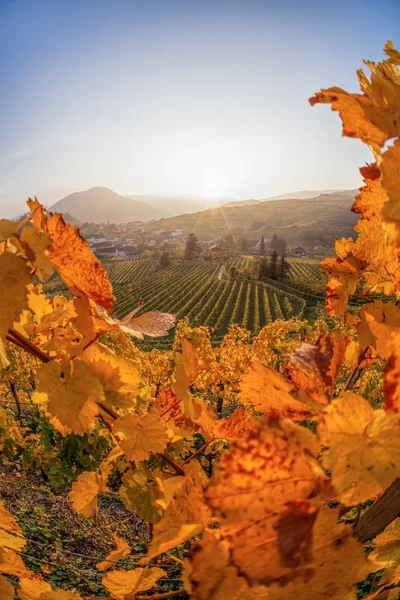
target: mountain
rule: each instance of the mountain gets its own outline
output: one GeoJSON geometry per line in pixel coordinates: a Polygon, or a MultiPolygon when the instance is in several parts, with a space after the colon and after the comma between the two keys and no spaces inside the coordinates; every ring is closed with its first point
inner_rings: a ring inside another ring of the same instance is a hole
{"type": "Polygon", "coordinates": [[[306,242],[307,238],[320,239],[331,245],[334,237],[345,237],[353,235],[353,228],[358,216],[350,211],[354,200],[355,190],[344,191],[325,193],[313,198],[302,198],[259,201],[254,203],[236,206],[221,206],[192,214],[186,214],[161,220],[147,226],[149,230],[156,228],[171,229],[182,228],[185,235],[193,231],[200,239],[210,239],[224,236],[231,232],[238,236],[257,237],[262,233],[269,239],[274,233],[286,239],[288,243],[306,242]]]}
{"type": "Polygon", "coordinates": [[[249,206],[252,205],[259,204],[260,200],[247,199],[249,200],[233,200],[225,203],[220,206],[229,207],[249,206]]]}
{"type": "MultiPolygon", "coordinates": [[[[198,212],[213,207],[221,205],[225,202],[229,203],[234,201],[230,198],[222,198],[206,199],[201,197],[189,195],[176,195],[151,194],[147,195],[128,195],[126,197],[143,202],[162,212],[167,217],[173,217],[184,213],[187,214],[198,212]]],[[[248,202],[247,200],[238,202],[248,202]]]]}
{"type": "Polygon", "coordinates": [[[88,190],[73,193],[60,200],[51,206],[48,210],[52,212],[68,213],[73,216],[76,221],[87,222],[104,223],[109,222],[116,223],[138,221],[149,221],[155,219],[159,219],[163,213],[151,206],[141,201],[119,195],[108,188],[102,187],[94,187],[88,190]]]}
{"type": "Polygon", "coordinates": [[[331,195],[340,195],[344,194],[348,196],[350,194],[354,194],[358,193],[358,190],[352,190],[335,189],[331,190],[304,190],[296,191],[275,196],[271,197],[266,200],[270,201],[273,200],[296,199],[306,199],[315,198],[319,196],[328,194],[331,195]]]}

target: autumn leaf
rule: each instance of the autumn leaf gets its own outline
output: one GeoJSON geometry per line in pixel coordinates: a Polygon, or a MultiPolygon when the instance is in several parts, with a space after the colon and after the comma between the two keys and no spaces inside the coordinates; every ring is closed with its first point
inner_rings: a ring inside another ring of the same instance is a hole
{"type": "Polygon", "coordinates": [[[149,481],[149,478],[144,473],[127,471],[122,478],[122,484],[119,490],[120,497],[127,509],[132,511],[145,521],[151,523],[155,523],[159,521],[164,511],[163,503],[164,494],[156,477],[155,481],[149,481]]]}
{"type": "Polygon", "coordinates": [[[385,406],[387,411],[400,412],[400,351],[400,332],[393,332],[392,336],[388,345],[388,351],[390,354],[384,369],[384,378],[383,389],[385,397],[385,406]]]}
{"type": "Polygon", "coordinates": [[[0,575],[0,598],[3,600],[14,600],[15,590],[13,586],[4,576],[0,575]]]}
{"type": "Polygon", "coordinates": [[[62,590],[61,589],[53,590],[49,584],[41,579],[36,578],[34,579],[20,579],[20,587],[17,589],[20,600],[82,600],[81,596],[78,594],[62,590]]]}
{"type": "Polygon", "coordinates": [[[156,311],[152,311],[133,318],[129,315],[120,321],[120,327],[122,331],[139,339],[143,339],[145,335],[152,337],[159,337],[166,336],[171,328],[176,324],[176,315],[156,311]]]}
{"type": "Polygon", "coordinates": [[[286,416],[296,420],[301,420],[310,415],[314,412],[311,408],[296,399],[292,394],[292,392],[296,393],[296,388],[293,383],[272,368],[268,367],[257,361],[253,361],[248,367],[242,376],[240,387],[240,398],[241,402],[252,405],[259,411],[267,414],[272,413],[276,413],[282,416],[286,416]]]}
{"type": "Polygon", "coordinates": [[[127,408],[135,405],[141,379],[138,364],[134,360],[118,356],[113,351],[103,344],[99,343],[94,343],[87,348],[83,353],[81,357],[84,362],[89,366],[91,370],[98,378],[103,387],[107,403],[117,408],[127,408]]]}
{"type": "Polygon", "coordinates": [[[87,241],[83,238],[75,227],[65,222],[61,214],[55,212],[47,221],[47,230],[52,240],[52,247],[50,251],[50,259],[64,281],[74,294],[83,293],[108,311],[112,309],[114,298],[111,284],[108,279],[107,273],[93,253],[87,241]]]}
{"type": "Polygon", "coordinates": [[[190,385],[194,383],[198,375],[198,362],[197,351],[193,344],[187,339],[183,338],[181,341],[182,351],[175,354],[175,382],[172,387],[173,392],[175,393],[177,397],[185,401],[188,397],[187,391],[190,385]]]}
{"type": "Polygon", "coordinates": [[[97,506],[97,500],[100,493],[108,491],[107,485],[108,473],[84,472],[79,475],[77,479],[72,485],[69,495],[69,500],[71,501],[73,508],[87,518],[92,516],[97,506]]]}
{"type": "Polygon", "coordinates": [[[45,410],[50,416],[53,424],[64,436],[72,432],[78,435],[82,435],[91,431],[100,409],[97,403],[104,400],[104,391],[98,379],[85,363],[79,360],[75,360],[72,365],[68,366],[61,372],[61,366],[52,361],[45,364],[37,371],[38,387],[38,393],[46,395],[47,399],[45,410]]]}
{"type": "Polygon", "coordinates": [[[28,292],[27,287],[31,281],[31,276],[29,267],[25,258],[20,256],[6,251],[0,254],[0,276],[2,292],[0,296],[0,337],[4,339],[8,331],[19,318],[23,310],[28,308],[27,298],[28,292]]]}
{"type": "Polygon", "coordinates": [[[291,597],[300,600],[310,600],[310,590],[312,590],[312,597],[318,599],[329,598],[355,600],[355,590],[353,586],[366,578],[370,570],[363,547],[352,535],[353,531],[349,526],[342,524],[336,524],[338,515],[337,511],[325,507],[320,510],[314,525],[311,549],[307,547],[306,551],[310,558],[308,565],[304,563],[304,570],[299,572],[299,576],[285,585],[281,583],[275,583],[268,588],[269,593],[268,600],[286,600],[291,597]]]}
{"type": "Polygon", "coordinates": [[[6,509],[3,502],[0,499],[0,548],[5,548],[17,550],[24,548],[26,542],[21,529],[17,522],[6,509]]]}
{"type": "Polygon", "coordinates": [[[112,595],[117,600],[130,600],[135,597],[135,593],[149,590],[156,584],[158,580],[167,574],[161,568],[154,567],[149,569],[143,568],[138,568],[127,571],[123,569],[116,569],[106,574],[102,579],[102,584],[112,595]]]}
{"type": "Polygon", "coordinates": [[[120,538],[115,534],[113,534],[113,538],[116,546],[116,549],[110,552],[107,556],[105,560],[101,562],[96,564],[96,568],[100,571],[103,571],[111,567],[115,566],[115,562],[116,562],[130,554],[130,547],[128,543],[124,540],[120,538]]]}
{"type": "Polygon", "coordinates": [[[152,453],[163,452],[167,444],[169,439],[166,427],[158,415],[154,413],[149,413],[141,416],[130,413],[118,418],[113,425],[113,434],[117,437],[124,452],[128,459],[132,461],[139,461],[148,459],[152,453]]]}
{"type": "Polygon", "coordinates": [[[337,331],[333,331],[329,336],[321,336],[315,346],[304,342],[297,351],[290,356],[289,363],[285,370],[286,376],[302,390],[306,392],[317,402],[323,405],[328,403],[333,393],[335,381],[344,358],[347,340],[341,336],[337,331]]]}
{"type": "Polygon", "coordinates": [[[196,600],[263,600],[268,598],[268,589],[261,586],[252,589],[245,578],[239,575],[239,571],[236,565],[230,562],[230,548],[228,543],[218,539],[216,532],[208,531],[203,536],[202,541],[195,544],[192,549],[189,556],[183,563],[183,572],[182,576],[191,599],[196,600]]]}
{"type": "Polygon", "coordinates": [[[388,358],[390,353],[389,344],[392,334],[395,329],[400,330],[400,309],[393,303],[385,303],[381,301],[374,301],[361,308],[359,313],[360,321],[358,328],[358,335],[361,348],[365,348],[373,344],[375,345],[377,353],[383,358],[388,358]]]}
{"type": "Polygon", "coordinates": [[[144,564],[153,558],[190,539],[201,532],[211,519],[211,513],[204,501],[203,491],[206,479],[201,467],[197,461],[193,461],[185,467],[185,477],[182,485],[170,500],[168,508],[159,522],[154,525],[153,532],[153,538],[147,554],[140,562],[144,564]]]}
{"type": "Polygon", "coordinates": [[[27,247],[28,251],[27,255],[37,275],[41,281],[45,282],[49,279],[53,272],[53,267],[49,258],[49,251],[52,241],[49,235],[44,231],[39,230],[29,226],[25,226],[22,231],[20,237],[20,241],[27,247]]]}
{"type": "Polygon", "coordinates": [[[8,550],[4,548],[0,548],[0,572],[6,574],[13,575],[19,578],[31,578],[34,574],[30,571],[28,571],[21,557],[13,550],[8,550]]]}
{"type": "Polygon", "coordinates": [[[353,506],[369,499],[391,484],[395,478],[400,476],[400,441],[398,416],[381,410],[373,410],[368,401],[355,393],[345,392],[324,409],[318,428],[318,433],[322,444],[328,448],[322,455],[323,465],[331,471],[333,485],[337,492],[338,500],[347,506],[353,506]]]}
{"type": "Polygon", "coordinates": [[[241,407],[236,409],[230,417],[220,419],[214,422],[214,436],[217,438],[222,438],[231,441],[241,439],[250,433],[255,434],[258,429],[258,423],[259,419],[255,417],[246,411],[245,407],[241,407]]]}
{"type": "Polygon", "coordinates": [[[309,498],[315,495],[325,478],[324,474],[316,458],[319,448],[317,440],[311,432],[291,422],[264,418],[260,423],[260,429],[255,433],[249,432],[242,438],[231,444],[231,452],[222,456],[214,475],[209,482],[205,494],[208,503],[224,520],[232,524],[248,523],[262,519],[280,510],[289,501],[309,498]]]}

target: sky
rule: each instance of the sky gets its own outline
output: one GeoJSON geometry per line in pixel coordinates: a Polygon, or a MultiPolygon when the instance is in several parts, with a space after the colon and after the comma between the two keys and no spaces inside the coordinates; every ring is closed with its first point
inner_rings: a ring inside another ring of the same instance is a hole
{"type": "Polygon", "coordinates": [[[371,153],[359,141],[342,138],[339,117],[326,106],[309,107],[308,98],[323,87],[337,86],[357,92],[356,70],[362,66],[362,59],[382,60],[384,43],[389,38],[400,48],[400,0],[187,0],[0,0],[0,216],[9,217],[23,212],[26,198],[35,194],[49,204],[74,191],[102,185],[122,194],[163,194],[194,195],[209,198],[265,198],[294,190],[309,189],[356,188],[361,184],[358,167],[371,160],[371,153]]]}

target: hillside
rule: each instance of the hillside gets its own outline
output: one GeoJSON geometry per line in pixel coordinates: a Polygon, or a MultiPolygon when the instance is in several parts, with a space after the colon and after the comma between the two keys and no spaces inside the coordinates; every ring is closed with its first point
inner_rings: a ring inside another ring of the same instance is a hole
{"type": "Polygon", "coordinates": [[[254,203],[249,205],[231,206],[223,206],[191,214],[186,214],[158,221],[148,226],[148,229],[159,228],[169,229],[182,228],[185,234],[192,231],[202,238],[224,236],[230,231],[239,234],[253,234],[257,236],[258,231],[276,233],[283,236],[289,242],[299,242],[310,230],[315,235],[334,237],[352,235],[357,216],[349,211],[354,200],[354,191],[324,194],[314,199],[300,199],[274,200],[254,203]]]}
{"type": "Polygon", "coordinates": [[[105,187],[95,187],[85,191],[72,193],[54,204],[48,209],[52,212],[70,213],[77,220],[81,222],[88,222],[103,223],[110,222],[115,223],[139,221],[147,221],[161,217],[162,213],[153,207],[143,202],[122,196],[105,187]]]}

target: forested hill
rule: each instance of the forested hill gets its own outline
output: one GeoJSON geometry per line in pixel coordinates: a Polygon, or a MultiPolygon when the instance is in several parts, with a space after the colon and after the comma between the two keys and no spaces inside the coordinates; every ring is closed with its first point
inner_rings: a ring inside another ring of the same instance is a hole
{"type": "Polygon", "coordinates": [[[167,229],[182,228],[185,233],[193,231],[201,238],[220,236],[226,235],[230,231],[247,234],[267,229],[281,234],[289,242],[306,236],[308,231],[324,236],[335,237],[354,235],[353,227],[357,219],[356,215],[349,210],[354,200],[354,191],[326,194],[311,199],[288,199],[260,202],[254,204],[241,206],[223,206],[191,214],[187,214],[159,220],[147,226],[149,230],[162,228],[167,229]]]}

